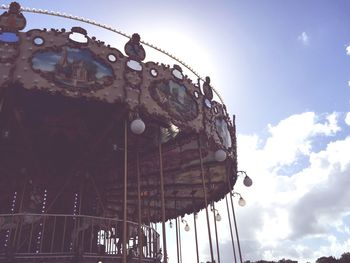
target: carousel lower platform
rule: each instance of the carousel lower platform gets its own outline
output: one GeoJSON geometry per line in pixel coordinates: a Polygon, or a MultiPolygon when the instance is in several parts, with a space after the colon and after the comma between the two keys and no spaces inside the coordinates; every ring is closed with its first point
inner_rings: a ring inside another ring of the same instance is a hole
{"type": "Polygon", "coordinates": [[[4,262],[8,262],[20,263],[24,262],[57,263],[71,263],[76,262],[99,263],[122,262],[123,256],[126,252],[127,262],[139,262],[141,257],[141,262],[155,262],[156,257],[160,247],[159,234],[152,228],[146,225],[139,225],[133,222],[126,221],[126,234],[127,238],[125,242],[126,246],[123,249],[123,241],[124,221],[115,219],[89,216],[76,215],[40,214],[26,214],[0,214],[0,263],[4,262]]]}

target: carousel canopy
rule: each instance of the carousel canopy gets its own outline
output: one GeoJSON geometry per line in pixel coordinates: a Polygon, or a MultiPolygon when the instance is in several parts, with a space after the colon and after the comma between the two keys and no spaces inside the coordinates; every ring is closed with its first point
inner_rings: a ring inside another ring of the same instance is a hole
{"type": "MultiPolygon", "coordinates": [[[[11,4],[10,9],[0,16],[0,121],[1,135],[0,146],[1,194],[2,202],[10,202],[14,191],[21,192],[27,182],[37,189],[48,192],[48,213],[70,213],[71,208],[64,204],[71,203],[78,192],[83,201],[80,214],[101,214],[112,217],[120,216],[123,210],[124,178],[127,173],[127,204],[128,216],[132,217],[138,206],[138,198],[141,197],[142,220],[156,222],[161,221],[161,189],[160,172],[164,178],[165,215],[167,219],[190,213],[197,212],[209,203],[223,198],[233,187],[236,180],[237,168],[236,143],[234,120],[230,120],[225,105],[214,100],[209,77],[203,82],[194,83],[184,73],[179,65],[171,66],[145,60],[146,54],[138,34],[134,34],[126,44],[123,52],[89,36],[83,28],[74,26],[71,30],[39,29],[24,31],[26,20],[21,11],[19,5],[11,4]]],[[[23,189],[23,196],[28,195],[30,187],[23,189]]],[[[2,213],[8,212],[6,206],[1,205],[2,213]]]]}

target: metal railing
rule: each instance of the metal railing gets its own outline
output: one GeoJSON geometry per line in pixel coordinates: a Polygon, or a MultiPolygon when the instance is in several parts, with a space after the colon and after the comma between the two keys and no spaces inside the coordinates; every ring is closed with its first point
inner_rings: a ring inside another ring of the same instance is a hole
{"type": "Polygon", "coordinates": [[[22,255],[33,256],[53,255],[58,256],[72,255],[91,256],[118,256],[125,252],[129,255],[136,257],[141,253],[144,259],[154,259],[159,249],[159,234],[152,228],[145,225],[141,225],[141,235],[139,238],[139,224],[127,220],[127,233],[126,248],[123,248],[123,221],[115,219],[99,217],[79,215],[51,214],[32,214],[22,213],[20,214],[0,214],[0,255],[6,255],[11,254],[17,257],[22,255]]]}

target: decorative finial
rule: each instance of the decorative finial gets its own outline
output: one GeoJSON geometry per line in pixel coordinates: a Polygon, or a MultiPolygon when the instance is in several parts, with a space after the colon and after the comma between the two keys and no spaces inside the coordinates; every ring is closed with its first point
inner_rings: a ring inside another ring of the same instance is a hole
{"type": "Polygon", "coordinates": [[[205,81],[203,85],[203,91],[206,98],[211,101],[213,98],[213,94],[212,89],[210,85],[210,77],[207,76],[205,79],[205,81]]]}
{"type": "Polygon", "coordinates": [[[21,8],[20,4],[16,2],[12,2],[10,5],[9,9],[9,13],[12,14],[19,14],[20,12],[20,8],[21,8]]]}
{"type": "Polygon", "coordinates": [[[12,32],[16,32],[25,28],[26,24],[26,20],[22,13],[20,11],[21,7],[19,3],[15,2],[12,2],[9,7],[9,10],[3,13],[0,17],[0,27],[3,31],[12,32]]]}
{"type": "Polygon", "coordinates": [[[137,61],[141,61],[144,60],[146,55],[143,47],[140,43],[140,35],[136,33],[134,33],[131,38],[126,44],[124,48],[126,54],[132,59],[137,61]]]}

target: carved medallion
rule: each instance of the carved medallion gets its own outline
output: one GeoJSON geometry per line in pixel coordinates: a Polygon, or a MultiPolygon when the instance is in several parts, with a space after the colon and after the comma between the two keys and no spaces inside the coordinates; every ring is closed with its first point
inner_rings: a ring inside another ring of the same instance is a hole
{"type": "Polygon", "coordinates": [[[16,32],[23,29],[26,25],[26,20],[22,13],[20,12],[21,6],[16,2],[12,2],[10,5],[9,10],[1,15],[0,16],[0,28],[4,31],[12,32],[16,32]]]}
{"type": "Polygon", "coordinates": [[[140,43],[140,35],[136,33],[134,34],[133,34],[131,38],[126,44],[124,50],[125,48],[125,53],[133,60],[140,61],[144,60],[146,55],[143,47],[140,43]]]}

